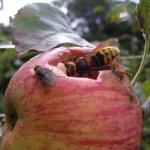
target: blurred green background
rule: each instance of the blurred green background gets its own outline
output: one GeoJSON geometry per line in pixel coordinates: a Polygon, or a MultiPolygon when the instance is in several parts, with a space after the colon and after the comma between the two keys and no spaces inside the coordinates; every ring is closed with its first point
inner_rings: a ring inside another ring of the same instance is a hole
{"type": "MultiPolygon", "coordinates": [[[[71,23],[71,27],[81,36],[87,40],[93,43],[97,43],[97,42],[105,40],[112,37],[115,37],[119,39],[119,47],[121,51],[121,56],[124,61],[124,66],[127,71],[131,73],[133,77],[137,70],[139,66],[142,57],[144,46],[144,39],[139,26],[138,21],[136,17],[136,3],[132,1],[128,0],[121,1],[113,0],[58,0],[53,2],[68,16],[71,23]]],[[[21,57],[17,57],[14,48],[1,48],[0,51],[0,113],[3,113],[3,106],[2,108],[4,95],[7,86],[10,80],[13,75],[21,65],[32,57],[38,53],[34,52],[29,52],[21,57]]],[[[148,98],[150,94],[150,59],[147,60],[144,70],[141,75],[139,80],[134,87],[141,104],[143,104],[148,98]]],[[[12,39],[10,25],[4,25],[2,22],[0,25],[0,46],[8,45],[11,44],[12,39]]],[[[150,150],[150,142],[149,135],[142,137],[142,140],[140,150],[150,150]]],[[[149,120],[144,123],[144,127],[150,128],[149,120]]],[[[2,12],[5,6],[6,5],[2,4],[0,8],[2,12]]]]}

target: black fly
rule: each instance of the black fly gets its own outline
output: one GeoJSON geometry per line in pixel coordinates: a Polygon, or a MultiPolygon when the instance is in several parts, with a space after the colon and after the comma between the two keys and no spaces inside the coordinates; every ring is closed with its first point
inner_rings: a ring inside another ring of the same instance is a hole
{"type": "Polygon", "coordinates": [[[39,65],[38,65],[34,67],[35,74],[40,81],[44,84],[49,85],[53,85],[54,84],[56,75],[53,73],[53,71],[47,68],[45,68],[39,65]]]}

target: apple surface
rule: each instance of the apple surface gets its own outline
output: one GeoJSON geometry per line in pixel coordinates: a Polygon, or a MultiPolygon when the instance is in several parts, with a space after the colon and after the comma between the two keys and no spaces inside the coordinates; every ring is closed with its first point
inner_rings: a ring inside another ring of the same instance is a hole
{"type": "Polygon", "coordinates": [[[52,51],[42,53],[34,57],[24,64],[15,74],[12,78],[6,90],[4,102],[4,108],[6,116],[6,120],[2,137],[1,150],[138,150],[141,138],[142,124],[142,113],[140,105],[130,85],[130,81],[126,78],[121,80],[111,70],[99,71],[96,79],[85,77],[69,77],[58,68],[57,65],[61,60],[58,53],[73,53],[77,56],[83,55],[85,52],[85,48],[75,48],[58,48],[52,51]],[[52,71],[54,75],[52,79],[53,83],[49,85],[44,83],[32,73],[33,68],[38,65],[40,65],[52,71]]]}

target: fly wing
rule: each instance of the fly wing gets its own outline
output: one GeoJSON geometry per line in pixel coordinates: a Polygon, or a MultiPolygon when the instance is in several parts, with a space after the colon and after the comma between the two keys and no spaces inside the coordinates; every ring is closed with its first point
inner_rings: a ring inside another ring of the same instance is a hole
{"type": "Polygon", "coordinates": [[[93,55],[102,49],[109,46],[116,45],[118,43],[118,39],[116,38],[111,38],[107,40],[100,43],[97,47],[92,50],[86,55],[83,57],[89,57],[89,56],[93,55]]]}
{"type": "Polygon", "coordinates": [[[45,68],[42,66],[38,65],[34,67],[35,74],[40,81],[45,84],[49,85],[53,85],[55,81],[55,75],[52,70],[48,69],[49,68],[45,68]]]}
{"type": "Polygon", "coordinates": [[[45,74],[44,72],[42,79],[41,77],[41,81],[45,84],[49,85],[53,85],[55,81],[55,77],[56,77],[54,73],[53,74],[52,70],[47,69],[49,68],[44,68],[45,70],[45,74]]]}

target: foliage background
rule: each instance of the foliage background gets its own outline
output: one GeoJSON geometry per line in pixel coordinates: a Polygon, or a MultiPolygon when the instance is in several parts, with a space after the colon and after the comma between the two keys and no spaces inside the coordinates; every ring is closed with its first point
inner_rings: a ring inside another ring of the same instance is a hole
{"type": "MultiPolygon", "coordinates": [[[[62,0],[54,2],[58,7],[63,9],[65,8],[71,24],[70,24],[74,31],[87,40],[94,43],[105,40],[111,37],[115,37],[119,39],[119,47],[121,51],[121,55],[124,62],[124,66],[133,76],[137,70],[140,63],[143,52],[144,43],[144,39],[141,33],[136,16],[136,4],[127,0],[124,2],[112,0],[93,0],[95,1],[87,0],[62,0]]],[[[30,52],[25,54],[18,58],[15,54],[15,49],[9,49],[5,48],[0,50],[0,111],[2,114],[3,110],[2,104],[6,88],[12,76],[21,65],[32,57],[38,53],[34,52],[30,52]]],[[[148,59],[139,81],[134,87],[137,94],[140,100],[141,105],[149,97],[150,93],[150,69],[149,64],[150,66],[150,60],[148,59]]],[[[11,33],[10,26],[5,26],[2,24],[0,24],[0,45],[7,44],[11,43],[11,33]]],[[[140,150],[146,150],[150,149],[150,141],[147,137],[143,137],[140,150]]],[[[150,128],[149,121],[144,124],[147,128],[150,128]]]]}

